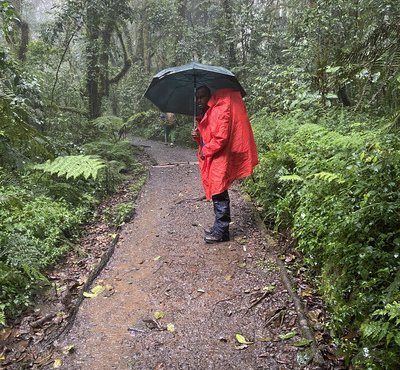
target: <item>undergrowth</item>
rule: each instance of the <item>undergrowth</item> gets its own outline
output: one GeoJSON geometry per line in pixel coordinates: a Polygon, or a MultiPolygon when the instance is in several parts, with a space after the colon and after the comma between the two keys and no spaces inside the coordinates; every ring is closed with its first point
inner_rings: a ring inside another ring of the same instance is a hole
{"type": "MultiPolygon", "coordinates": [[[[5,324],[7,319],[14,318],[31,305],[34,295],[40,287],[47,283],[45,272],[54,265],[70,248],[80,235],[80,226],[89,219],[102,198],[113,192],[117,186],[133,175],[142,186],[144,168],[137,160],[138,151],[128,142],[109,135],[112,139],[100,135],[99,139],[86,144],[80,152],[85,154],[60,156],[41,165],[25,166],[23,171],[15,174],[0,167],[0,321],[0,325],[5,324]]],[[[125,222],[134,209],[134,204],[125,203],[115,207],[111,215],[110,223],[118,227],[125,222]]],[[[114,125],[121,122],[106,117],[106,121],[114,125]]],[[[96,123],[104,132],[106,127],[99,119],[96,123]]]]}
{"type": "Polygon", "coordinates": [[[259,150],[260,162],[254,174],[255,181],[247,181],[245,185],[263,211],[263,217],[279,230],[290,230],[309,267],[309,271],[319,281],[319,288],[332,314],[332,319],[328,328],[339,343],[349,364],[365,366],[371,369],[393,369],[400,361],[399,347],[400,343],[400,273],[400,231],[398,224],[400,209],[400,194],[397,189],[400,176],[400,140],[397,134],[383,128],[386,123],[372,118],[361,121],[355,116],[339,110],[312,121],[301,114],[274,117],[261,115],[253,117],[254,128],[259,150]]]}

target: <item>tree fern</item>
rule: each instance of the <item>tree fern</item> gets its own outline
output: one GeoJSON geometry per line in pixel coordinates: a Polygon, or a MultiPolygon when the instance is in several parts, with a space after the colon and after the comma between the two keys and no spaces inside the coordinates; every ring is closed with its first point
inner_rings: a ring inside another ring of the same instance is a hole
{"type": "Polygon", "coordinates": [[[334,173],[322,171],[309,176],[315,178],[320,179],[327,182],[332,182],[334,181],[338,183],[343,183],[344,181],[344,180],[341,174],[334,173]]]}
{"type": "Polygon", "coordinates": [[[282,182],[291,182],[289,181],[296,182],[301,182],[305,180],[300,176],[295,174],[291,174],[293,175],[284,175],[279,177],[279,181],[282,182]]]}
{"type": "Polygon", "coordinates": [[[75,155],[71,156],[58,157],[53,161],[48,161],[42,164],[35,165],[33,168],[39,170],[52,174],[55,174],[60,177],[65,177],[68,179],[72,178],[75,179],[81,176],[88,180],[91,177],[96,180],[100,172],[106,165],[102,159],[96,156],[86,155],[75,155]]]}

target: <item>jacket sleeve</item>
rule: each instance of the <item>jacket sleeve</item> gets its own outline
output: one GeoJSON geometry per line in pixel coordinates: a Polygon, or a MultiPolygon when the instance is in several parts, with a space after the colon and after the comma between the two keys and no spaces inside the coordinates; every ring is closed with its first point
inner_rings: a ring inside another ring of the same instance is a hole
{"type": "Polygon", "coordinates": [[[231,102],[229,97],[225,97],[218,102],[212,109],[212,113],[209,121],[211,132],[211,138],[209,142],[204,144],[202,149],[204,157],[210,157],[216,154],[226,146],[228,142],[230,133],[231,111],[231,102]]]}

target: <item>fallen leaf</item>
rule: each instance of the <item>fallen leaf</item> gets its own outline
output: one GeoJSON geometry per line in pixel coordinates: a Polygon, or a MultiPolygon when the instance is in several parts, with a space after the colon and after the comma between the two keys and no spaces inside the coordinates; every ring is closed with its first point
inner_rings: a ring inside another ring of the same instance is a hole
{"type": "Polygon", "coordinates": [[[105,287],[101,285],[98,285],[96,286],[89,291],[91,292],[83,292],[83,296],[85,296],[87,298],[92,298],[96,297],[106,289],[105,287]]]}
{"type": "Polygon", "coordinates": [[[153,313],[155,314],[153,315],[156,320],[159,320],[165,317],[165,312],[161,311],[157,311],[153,313]]]}
{"type": "Polygon", "coordinates": [[[62,360],[60,359],[55,359],[53,366],[54,370],[55,369],[61,368],[62,364],[62,360]]]}
{"type": "Polygon", "coordinates": [[[167,331],[173,333],[175,331],[175,327],[174,324],[170,323],[168,324],[167,325],[167,331]]]}
{"type": "Polygon", "coordinates": [[[240,237],[238,236],[233,239],[239,244],[243,245],[248,243],[248,242],[245,237],[240,237]]]}
{"type": "Polygon", "coordinates": [[[292,254],[288,254],[290,255],[286,255],[285,260],[286,264],[287,263],[294,261],[296,258],[296,256],[292,254]]]}
{"type": "Polygon", "coordinates": [[[293,344],[293,346],[298,347],[305,347],[310,345],[312,341],[308,339],[302,338],[304,339],[302,339],[297,342],[293,344]]]}
{"type": "Polygon", "coordinates": [[[269,286],[264,286],[262,289],[263,292],[266,292],[271,293],[275,291],[276,287],[275,285],[267,285],[269,286]]]}
{"type": "Polygon", "coordinates": [[[306,288],[302,290],[301,289],[300,295],[302,298],[311,297],[313,296],[313,290],[310,288],[306,288]]]}
{"type": "Polygon", "coordinates": [[[161,256],[156,256],[156,258],[155,256],[153,260],[156,261],[160,260],[161,258],[161,256]]]}
{"type": "Polygon", "coordinates": [[[74,345],[70,345],[65,347],[64,346],[63,353],[67,355],[68,354],[73,353],[75,349],[74,350],[74,345]]]}
{"type": "Polygon", "coordinates": [[[12,332],[12,329],[8,328],[3,328],[0,332],[0,340],[5,341],[7,339],[8,339],[12,332]]]}
{"type": "Polygon", "coordinates": [[[296,331],[292,331],[287,333],[281,334],[280,333],[279,338],[282,340],[286,340],[291,338],[297,335],[297,332],[296,331]]]}
{"type": "Polygon", "coordinates": [[[247,344],[245,345],[252,344],[254,343],[249,341],[244,337],[244,336],[240,334],[236,334],[235,339],[236,337],[237,342],[241,344],[247,344]]]}
{"type": "Polygon", "coordinates": [[[311,320],[315,322],[318,322],[323,313],[321,309],[314,309],[316,310],[309,311],[308,314],[311,320]]]}
{"type": "Polygon", "coordinates": [[[51,352],[46,355],[46,356],[35,360],[35,365],[39,368],[43,366],[48,365],[52,360],[53,353],[51,352]]]}
{"type": "Polygon", "coordinates": [[[225,278],[226,281],[230,281],[232,279],[232,275],[226,275],[225,278]]]}

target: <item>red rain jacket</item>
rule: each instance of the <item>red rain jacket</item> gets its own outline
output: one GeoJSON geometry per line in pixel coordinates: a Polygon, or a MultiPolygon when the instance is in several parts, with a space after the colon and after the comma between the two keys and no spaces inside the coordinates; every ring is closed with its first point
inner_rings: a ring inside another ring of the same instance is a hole
{"type": "Polygon", "coordinates": [[[246,108],[239,91],[228,89],[216,90],[208,102],[209,107],[205,114],[198,122],[198,129],[200,133],[200,137],[198,154],[200,170],[205,194],[207,199],[228,189],[234,180],[246,177],[252,174],[254,168],[258,162],[257,151],[252,130],[247,113],[246,108]]]}

